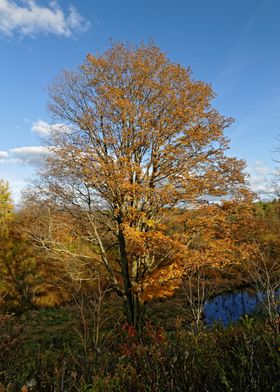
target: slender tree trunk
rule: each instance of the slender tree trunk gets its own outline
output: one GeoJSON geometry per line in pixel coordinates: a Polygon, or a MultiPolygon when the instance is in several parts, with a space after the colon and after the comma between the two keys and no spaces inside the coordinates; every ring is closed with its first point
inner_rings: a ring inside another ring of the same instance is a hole
{"type": "Polygon", "coordinates": [[[136,331],[138,336],[140,337],[142,333],[143,322],[144,314],[145,309],[143,304],[139,301],[139,295],[140,294],[137,293],[133,294],[134,310],[134,316],[133,325],[136,331]]]}
{"type": "Polygon", "coordinates": [[[141,335],[143,317],[144,313],[144,308],[139,299],[139,295],[137,292],[133,292],[132,282],[132,278],[129,266],[126,250],[125,239],[123,231],[120,225],[122,220],[119,220],[118,240],[118,244],[121,264],[124,287],[125,297],[125,311],[128,323],[131,325],[133,325],[139,336],[141,335]]]}
{"type": "Polygon", "coordinates": [[[134,305],[132,289],[127,255],[126,251],[125,240],[124,234],[122,228],[120,227],[121,221],[119,218],[118,223],[119,223],[118,238],[118,244],[120,257],[120,261],[122,270],[122,274],[124,286],[125,298],[125,309],[128,323],[134,326],[134,305]]]}

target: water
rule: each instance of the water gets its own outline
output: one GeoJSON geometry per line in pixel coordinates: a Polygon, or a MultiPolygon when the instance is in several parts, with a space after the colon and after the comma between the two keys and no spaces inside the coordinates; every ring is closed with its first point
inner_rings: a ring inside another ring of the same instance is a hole
{"type": "Polygon", "coordinates": [[[207,325],[211,325],[215,322],[221,322],[225,326],[238,320],[243,316],[251,313],[257,310],[258,305],[260,305],[265,297],[264,294],[251,293],[247,291],[243,290],[241,291],[222,294],[217,296],[211,300],[206,302],[204,306],[204,310],[205,322],[207,325]]]}

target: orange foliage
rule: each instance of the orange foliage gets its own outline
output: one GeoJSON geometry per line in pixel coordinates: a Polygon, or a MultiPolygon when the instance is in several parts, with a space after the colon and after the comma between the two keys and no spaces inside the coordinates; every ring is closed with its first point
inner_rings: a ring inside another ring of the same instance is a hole
{"type": "Polygon", "coordinates": [[[192,79],[190,70],[172,62],[153,44],[136,47],[116,43],[102,55],[88,55],[84,64],[75,72],[64,72],[50,91],[50,109],[58,121],[69,124],[66,132],[53,132],[47,143],[53,153],[49,156],[47,166],[41,177],[43,184],[40,189],[83,225],[81,233],[84,240],[95,247],[112,283],[127,305],[129,322],[135,324],[140,303],[160,295],[170,295],[187,269],[200,263],[210,263],[220,267],[236,258],[241,260],[251,252],[251,248],[238,239],[238,231],[247,219],[245,201],[240,208],[238,203],[245,200],[244,162],[227,156],[228,141],[223,132],[233,121],[219,114],[211,105],[214,94],[210,85],[192,79]],[[219,205],[201,206],[202,199],[224,197],[236,200],[219,205]],[[171,231],[173,211],[177,220],[185,229],[178,233],[171,231]]]}

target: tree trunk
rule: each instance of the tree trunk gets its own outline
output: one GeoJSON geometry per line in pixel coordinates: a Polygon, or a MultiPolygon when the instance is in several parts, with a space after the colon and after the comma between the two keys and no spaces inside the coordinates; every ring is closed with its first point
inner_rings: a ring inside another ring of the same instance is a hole
{"type": "Polygon", "coordinates": [[[125,298],[125,311],[128,323],[134,327],[138,335],[141,335],[142,324],[144,312],[143,304],[140,303],[139,299],[139,295],[137,292],[133,292],[132,282],[126,250],[125,239],[123,231],[120,226],[121,220],[119,220],[118,240],[118,244],[120,257],[120,261],[122,270],[122,274],[124,286],[125,298]]]}
{"type": "Polygon", "coordinates": [[[120,258],[120,262],[122,270],[122,274],[124,286],[125,298],[125,309],[128,323],[132,325],[133,325],[134,315],[134,303],[133,298],[132,287],[130,277],[128,261],[125,244],[125,239],[123,231],[120,227],[121,221],[120,219],[118,222],[119,223],[118,238],[118,243],[120,258]]]}

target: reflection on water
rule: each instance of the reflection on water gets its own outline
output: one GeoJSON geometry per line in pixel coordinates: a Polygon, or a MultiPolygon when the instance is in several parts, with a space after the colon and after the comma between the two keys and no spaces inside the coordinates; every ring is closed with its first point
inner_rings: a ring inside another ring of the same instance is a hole
{"type": "Polygon", "coordinates": [[[212,326],[213,322],[221,322],[225,326],[240,319],[244,315],[252,313],[257,307],[257,305],[261,303],[265,296],[262,294],[250,293],[246,291],[240,291],[236,292],[227,293],[217,296],[211,300],[206,302],[204,308],[205,323],[212,326]]]}

